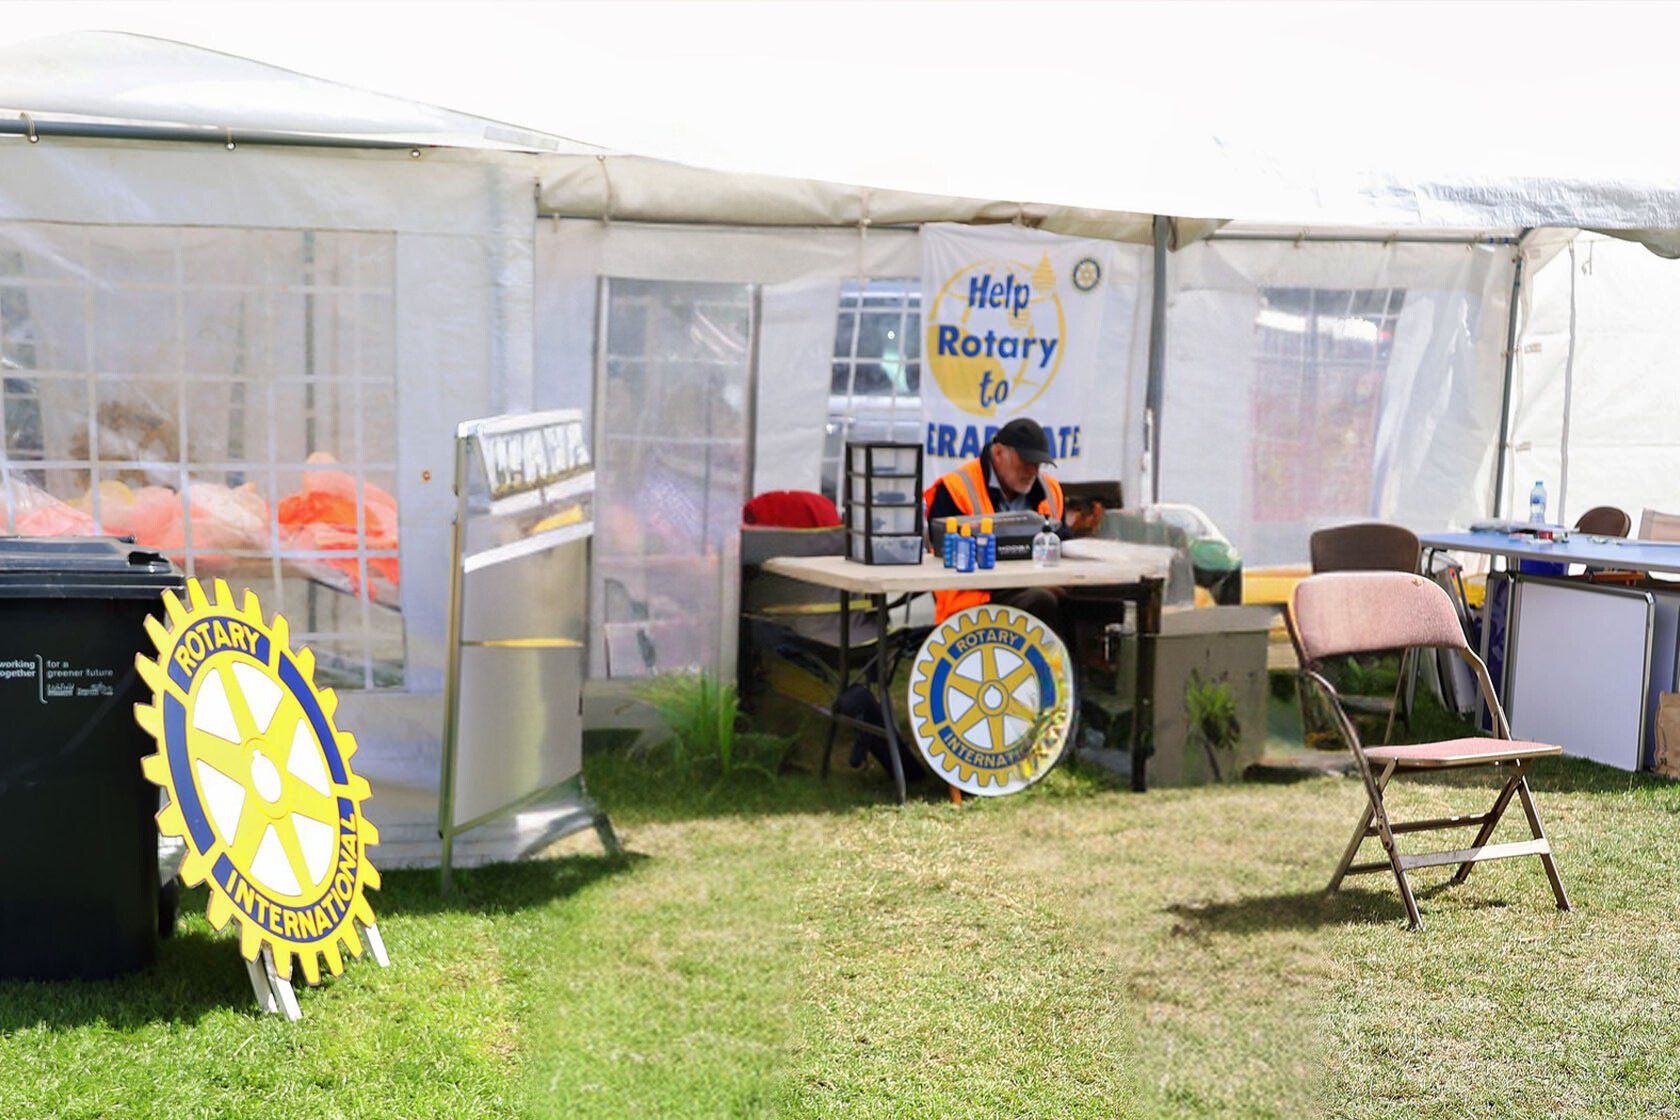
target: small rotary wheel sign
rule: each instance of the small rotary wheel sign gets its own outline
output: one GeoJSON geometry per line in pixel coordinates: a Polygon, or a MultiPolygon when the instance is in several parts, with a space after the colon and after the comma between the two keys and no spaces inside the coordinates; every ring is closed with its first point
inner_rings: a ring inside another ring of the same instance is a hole
{"type": "Polygon", "coordinates": [[[1073,286],[1082,293],[1089,292],[1095,289],[1100,282],[1102,274],[1101,266],[1094,257],[1084,257],[1075,264],[1071,275],[1073,286]]]}
{"type": "Polygon", "coordinates": [[[1060,637],[1033,616],[1011,607],[982,605],[956,613],[937,626],[921,647],[911,668],[909,711],[917,745],[934,772],[950,784],[970,794],[996,796],[1012,793],[1031,785],[1055,764],[1066,742],[1074,706],[1071,665],[1060,637]]]}
{"type": "MultiPolygon", "coordinates": [[[[154,694],[150,705],[136,705],[136,720],[155,739],[158,751],[143,760],[144,774],[166,792],[168,803],[157,815],[161,832],[186,842],[180,874],[187,885],[209,883],[208,919],[218,930],[238,921],[243,957],[254,966],[260,957],[271,979],[290,979],[294,957],[311,985],[320,982],[322,958],[333,976],[343,972],[342,942],[355,957],[363,955],[363,933],[381,964],[386,960],[366,891],[381,885],[366,850],[378,842],[377,831],[361,814],[370,786],[348,768],[356,741],[334,725],[335,695],[313,684],[314,657],[307,649],[291,651],[287,622],[278,614],[266,625],[257,598],[247,589],[239,606],[223,581],[215,581],[213,601],[196,579],[187,581],[187,603],[165,592],[166,621],[145,620],[158,655],[155,661],[139,655],[137,667],[154,694]]],[[[257,987],[260,1002],[295,1018],[295,1004],[274,1008],[257,987]]]]}

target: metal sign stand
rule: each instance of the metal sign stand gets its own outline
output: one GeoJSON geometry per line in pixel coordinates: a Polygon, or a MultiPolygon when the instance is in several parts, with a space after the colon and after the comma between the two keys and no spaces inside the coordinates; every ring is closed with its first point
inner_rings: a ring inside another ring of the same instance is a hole
{"type": "MultiPolygon", "coordinates": [[[[261,1012],[282,1014],[290,1021],[300,1021],[301,1009],[289,978],[279,975],[271,948],[264,944],[256,961],[245,960],[247,972],[261,1012]]],[[[382,967],[389,967],[390,961],[376,924],[364,925],[356,918],[354,926],[375,962],[382,967]]]]}
{"type": "Polygon", "coordinates": [[[278,975],[271,948],[264,944],[256,961],[246,960],[245,965],[260,1009],[265,1013],[281,1013],[290,1021],[301,1020],[301,1011],[294,991],[288,979],[278,975]]]}
{"type": "Polygon", "coordinates": [[[453,530],[439,823],[442,891],[451,891],[454,840],[460,833],[562,794],[569,805],[521,855],[529,854],[587,826],[595,829],[609,855],[621,850],[609,819],[586,795],[581,774],[581,691],[586,613],[576,592],[587,586],[587,540],[591,536],[594,480],[579,410],[564,410],[467,421],[458,426],[455,468],[456,513],[453,530]],[[471,578],[494,569],[490,578],[471,578]]]}

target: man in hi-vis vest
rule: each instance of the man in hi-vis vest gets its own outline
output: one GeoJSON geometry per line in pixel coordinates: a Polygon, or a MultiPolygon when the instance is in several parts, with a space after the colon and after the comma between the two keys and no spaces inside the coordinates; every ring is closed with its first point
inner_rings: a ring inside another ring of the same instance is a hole
{"type": "MultiPolygon", "coordinates": [[[[937,525],[954,516],[988,515],[1010,510],[1030,510],[1059,522],[1064,516],[1063,490],[1055,478],[1040,473],[1041,465],[1054,465],[1049,437],[1039,422],[1020,416],[999,429],[977,457],[936,480],[924,493],[929,525],[937,525]]],[[[1060,634],[1062,625],[1059,596],[1053,589],[1040,587],[991,591],[963,590],[934,591],[937,622],[960,610],[993,601],[1028,611],[1060,634]]]]}

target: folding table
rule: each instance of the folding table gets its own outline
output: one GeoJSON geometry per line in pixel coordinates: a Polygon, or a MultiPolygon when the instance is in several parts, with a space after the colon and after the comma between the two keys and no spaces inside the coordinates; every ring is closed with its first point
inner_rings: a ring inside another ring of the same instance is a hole
{"type": "MultiPolygon", "coordinates": [[[[999,590],[1039,586],[1060,587],[1112,587],[1137,603],[1140,635],[1136,694],[1141,708],[1131,730],[1132,786],[1144,790],[1147,755],[1148,704],[1153,690],[1154,654],[1153,636],[1159,632],[1163,587],[1173,555],[1171,548],[1078,538],[1065,543],[1062,563],[1041,569],[1028,560],[999,561],[993,569],[956,573],[931,559],[919,565],[868,565],[839,556],[779,557],[766,560],[764,569],[782,576],[837,590],[840,594],[842,673],[836,697],[850,685],[845,653],[849,650],[850,595],[864,595],[872,601],[881,635],[888,633],[887,602],[894,595],[949,589],[999,590]]],[[[891,700],[887,658],[875,658],[876,687],[886,716],[883,729],[898,801],[903,804],[907,794],[891,700]]]]}
{"type": "Polygon", "coordinates": [[[1659,694],[1680,690],[1680,585],[1596,583],[1520,571],[1519,560],[1638,572],[1680,573],[1680,543],[1606,537],[1577,532],[1560,541],[1542,541],[1526,533],[1483,531],[1420,535],[1427,571],[1431,553],[1444,551],[1479,553],[1504,559],[1511,573],[1513,595],[1502,647],[1493,645],[1492,626],[1485,628],[1483,653],[1516,736],[1560,743],[1567,753],[1632,771],[1647,765],[1659,694]]]}

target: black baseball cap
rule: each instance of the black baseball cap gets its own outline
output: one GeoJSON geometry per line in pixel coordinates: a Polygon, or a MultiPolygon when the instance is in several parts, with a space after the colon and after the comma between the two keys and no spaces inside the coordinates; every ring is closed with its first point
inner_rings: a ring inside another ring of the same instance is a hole
{"type": "Polygon", "coordinates": [[[1012,448],[1025,462],[1054,465],[1050,440],[1044,428],[1034,420],[1024,417],[1019,417],[1005,424],[992,438],[995,443],[1012,448]]]}

